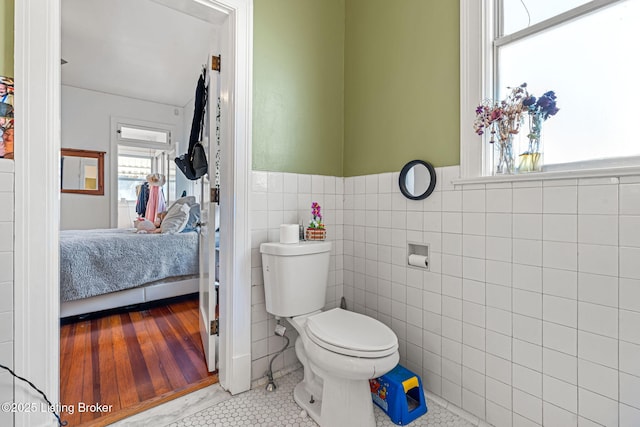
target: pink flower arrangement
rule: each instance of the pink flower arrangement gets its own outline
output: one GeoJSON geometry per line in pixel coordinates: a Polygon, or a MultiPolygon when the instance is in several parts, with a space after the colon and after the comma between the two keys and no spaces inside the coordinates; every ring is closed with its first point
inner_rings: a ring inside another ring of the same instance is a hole
{"type": "Polygon", "coordinates": [[[325,227],[322,221],[321,207],[317,202],[313,202],[311,206],[312,219],[309,225],[309,228],[324,229],[325,227]]]}
{"type": "Polygon", "coordinates": [[[483,135],[487,130],[490,134],[489,142],[494,143],[497,135],[498,142],[506,141],[519,132],[524,116],[528,111],[527,107],[523,105],[523,100],[529,96],[526,88],[528,84],[524,83],[522,85],[512,88],[507,98],[501,101],[486,100],[476,108],[476,119],[473,124],[475,132],[479,135],[483,135]]]}

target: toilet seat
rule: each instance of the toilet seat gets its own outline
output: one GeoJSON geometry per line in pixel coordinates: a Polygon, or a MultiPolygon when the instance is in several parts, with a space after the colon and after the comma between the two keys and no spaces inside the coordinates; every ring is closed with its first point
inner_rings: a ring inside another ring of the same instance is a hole
{"type": "Polygon", "coordinates": [[[398,347],[397,337],[390,328],[373,318],[353,312],[338,308],[315,314],[307,318],[305,329],[310,340],[319,346],[332,352],[344,355],[363,358],[378,358],[387,356],[397,351],[398,347]]]}

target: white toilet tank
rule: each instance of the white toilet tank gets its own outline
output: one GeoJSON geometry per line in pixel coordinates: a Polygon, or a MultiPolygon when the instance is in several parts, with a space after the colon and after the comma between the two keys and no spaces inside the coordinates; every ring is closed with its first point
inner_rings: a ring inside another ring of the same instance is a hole
{"type": "Polygon", "coordinates": [[[267,243],[260,244],[264,282],[266,305],[267,312],[280,317],[291,317],[306,314],[322,309],[325,304],[331,246],[331,242],[321,241],[308,241],[295,244],[267,243]]]}

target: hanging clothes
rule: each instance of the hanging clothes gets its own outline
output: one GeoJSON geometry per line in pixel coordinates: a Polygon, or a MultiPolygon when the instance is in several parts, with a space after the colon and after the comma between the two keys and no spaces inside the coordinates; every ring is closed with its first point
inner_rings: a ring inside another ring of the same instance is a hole
{"type": "Polygon", "coordinates": [[[162,189],[162,187],[166,182],[164,174],[154,173],[147,175],[146,179],[149,186],[149,199],[146,208],[145,218],[154,223],[157,217],[157,214],[166,211],[166,203],[162,189]]]}
{"type": "Polygon", "coordinates": [[[156,218],[158,213],[164,212],[166,209],[166,203],[163,192],[161,187],[157,186],[151,186],[149,190],[149,199],[147,204],[146,209],[145,219],[155,223],[156,218]]]}
{"type": "Polygon", "coordinates": [[[146,209],[149,198],[149,186],[147,181],[140,186],[138,193],[135,211],[141,217],[145,217],[146,213],[146,209]]]}
{"type": "Polygon", "coordinates": [[[149,193],[149,199],[147,204],[145,218],[154,223],[157,217],[157,214],[166,211],[166,203],[162,189],[162,187],[166,182],[164,174],[154,173],[147,175],[146,179],[150,188],[149,193]]]}

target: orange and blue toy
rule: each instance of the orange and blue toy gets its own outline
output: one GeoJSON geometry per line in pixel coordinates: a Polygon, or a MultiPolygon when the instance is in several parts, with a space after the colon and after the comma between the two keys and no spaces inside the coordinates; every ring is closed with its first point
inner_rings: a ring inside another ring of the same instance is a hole
{"type": "Polygon", "coordinates": [[[370,380],[370,389],[372,394],[373,402],[378,406],[390,417],[391,421],[397,425],[406,425],[425,414],[428,410],[423,390],[422,382],[419,376],[398,364],[395,368],[383,376],[370,380]]]}

